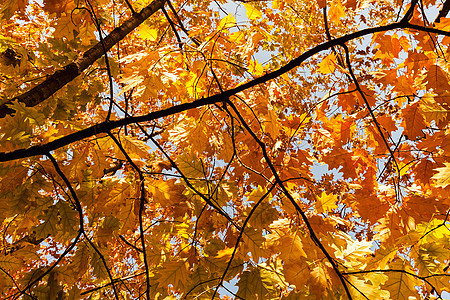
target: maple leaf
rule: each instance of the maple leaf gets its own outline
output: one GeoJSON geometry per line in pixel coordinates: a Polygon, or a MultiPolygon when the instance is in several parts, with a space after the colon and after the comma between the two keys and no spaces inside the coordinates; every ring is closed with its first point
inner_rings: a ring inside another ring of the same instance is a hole
{"type": "Polygon", "coordinates": [[[446,166],[434,169],[438,171],[438,173],[432,176],[431,179],[435,179],[436,181],[435,186],[444,188],[450,184],[450,163],[445,163],[443,164],[446,166]]]}
{"type": "Polygon", "coordinates": [[[177,163],[178,168],[179,168],[183,175],[189,178],[201,178],[205,176],[204,172],[205,172],[203,163],[202,162],[199,158],[194,155],[190,155],[186,153],[182,155],[178,156],[176,161],[177,163]]]}
{"type": "Polygon", "coordinates": [[[328,195],[324,192],[323,191],[320,197],[316,197],[316,200],[315,205],[318,212],[321,213],[328,212],[338,207],[336,203],[337,202],[337,198],[336,196],[332,194],[328,194],[328,195]]]}
{"type": "Polygon", "coordinates": [[[246,10],[246,14],[248,19],[252,20],[256,20],[260,18],[261,18],[262,15],[260,11],[251,4],[249,3],[244,3],[244,6],[246,10]]]}
{"type": "Polygon", "coordinates": [[[428,68],[425,79],[427,88],[432,89],[438,94],[442,94],[446,92],[446,91],[450,91],[450,84],[448,83],[448,79],[446,74],[444,72],[440,67],[436,65],[433,65],[428,68]]]}
{"type": "Polygon", "coordinates": [[[390,268],[398,271],[394,272],[393,276],[389,276],[389,279],[383,284],[383,288],[390,292],[390,297],[393,297],[397,299],[409,299],[409,297],[418,297],[418,292],[416,288],[415,288],[418,284],[418,280],[414,277],[405,272],[413,273],[413,271],[407,262],[397,261],[390,264],[390,268]]]}
{"type": "Polygon", "coordinates": [[[180,260],[176,261],[173,261],[165,264],[163,268],[159,271],[159,275],[157,281],[160,286],[166,288],[171,284],[177,290],[184,287],[185,283],[188,282],[188,277],[189,275],[187,262],[184,260],[180,260]]]}
{"type": "MultiPolygon", "coordinates": [[[[342,5],[341,1],[333,1],[330,7],[329,16],[331,21],[337,24],[341,23],[340,22],[340,19],[345,17],[345,9],[342,5]]],[[[321,6],[321,3],[319,3],[319,6],[321,6]]]]}
{"type": "Polygon", "coordinates": [[[404,127],[408,138],[413,139],[423,136],[422,130],[426,128],[425,120],[419,109],[419,102],[409,105],[404,109],[404,119],[402,124],[404,127]]]}
{"type": "Polygon", "coordinates": [[[239,287],[238,291],[236,295],[245,299],[252,298],[256,296],[260,299],[270,298],[271,297],[276,296],[277,292],[278,292],[271,278],[267,278],[267,272],[263,272],[263,270],[258,268],[254,268],[249,271],[244,271],[240,276],[237,286],[239,287]]]}
{"type": "Polygon", "coordinates": [[[447,216],[450,203],[449,72],[447,49],[450,44],[447,2],[427,0],[422,3],[395,1],[318,0],[222,1],[140,1],[4,0],[0,9],[0,144],[0,288],[3,298],[94,299],[103,297],[121,299],[225,298],[225,289],[247,299],[423,299],[450,291],[447,216]],[[424,13],[440,12],[435,22],[424,13]],[[425,18],[434,26],[423,26],[425,18]]]}
{"type": "Polygon", "coordinates": [[[152,42],[156,41],[158,36],[158,30],[154,28],[152,28],[144,23],[144,24],[141,25],[138,30],[138,35],[139,33],[140,37],[146,40],[148,40],[152,42]]]}
{"type": "Polygon", "coordinates": [[[327,56],[318,64],[319,68],[319,71],[324,74],[326,74],[333,73],[336,67],[336,57],[333,52],[327,56]]]}
{"type": "Polygon", "coordinates": [[[430,97],[425,96],[421,102],[420,104],[420,108],[424,117],[425,117],[426,122],[431,125],[431,122],[434,121],[435,123],[440,125],[442,122],[447,116],[448,110],[443,107],[433,99],[430,97]]]}

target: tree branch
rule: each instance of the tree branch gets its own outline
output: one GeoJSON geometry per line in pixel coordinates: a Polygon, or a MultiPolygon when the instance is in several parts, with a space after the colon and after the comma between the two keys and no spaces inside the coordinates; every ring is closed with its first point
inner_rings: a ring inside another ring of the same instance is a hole
{"type": "Polygon", "coordinates": [[[116,128],[130,124],[151,121],[160,118],[176,114],[190,109],[221,102],[238,93],[276,78],[300,65],[306,60],[315,54],[330,48],[360,37],[378,32],[388,31],[390,30],[404,28],[450,36],[450,32],[428,27],[406,23],[395,23],[374,28],[369,28],[340,37],[323,43],[307,51],[278,69],[234,88],[206,98],[202,98],[191,102],[178,105],[165,109],[149,113],[145,115],[133,117],[129,117],[115,121],[103,122],[53,141],[46,144],[33,146],[26,149],[20,149],[9,152],[0,152],[0,162],[4,162],[39,155],[43,155],[48,152],[100,133],[106,133],[116,128]]]}
{"type": "Polygon", "coordinates": [[[441,18],[445,18],[450,10],[450,0],[446,0],[443,5],[443,6],[438,15],[434,23],[439,23],[441,18]]]}
{"type": "Polygon", "coordinates": [[[146,7],[126,21],[120,26],[116,28],[107,36],[104,39],[88,50],[79,58],[70,64],[65,66],[62,70],[58,70],[44,81],[30,90],[9,100],[7,102],[0,105],[0,119],[12,113],[15,111],[7,106],[16,100],[30,107],[35,106],[47,99],[60,89],[79,75],[114,46],[116,44],[158,10],[162,8],[167,0],[155,0],[146,7]]]}

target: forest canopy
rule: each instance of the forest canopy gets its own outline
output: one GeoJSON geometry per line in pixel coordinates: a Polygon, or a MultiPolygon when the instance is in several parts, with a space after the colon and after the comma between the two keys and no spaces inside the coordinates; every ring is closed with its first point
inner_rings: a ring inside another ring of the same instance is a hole
{"type": "Polygon", "coordinates": [[[2,299],[440,299],[450,293],[450,62],[450,0],[414,0],[213,0],[0,0],[0,254],[0,293],[2,299]]]}

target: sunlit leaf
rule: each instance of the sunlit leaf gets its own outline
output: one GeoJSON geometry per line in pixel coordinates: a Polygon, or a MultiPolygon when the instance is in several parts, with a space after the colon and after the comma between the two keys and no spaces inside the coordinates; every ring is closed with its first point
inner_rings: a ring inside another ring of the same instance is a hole
{"type": "Polygon", "coordinates": [[[262,17],[262,15],[260,11],[251,4],[249,3],[245,3],[243,4],[246,10],[246,14],[248,19],[255,20],[256,20],[262,17]]]}

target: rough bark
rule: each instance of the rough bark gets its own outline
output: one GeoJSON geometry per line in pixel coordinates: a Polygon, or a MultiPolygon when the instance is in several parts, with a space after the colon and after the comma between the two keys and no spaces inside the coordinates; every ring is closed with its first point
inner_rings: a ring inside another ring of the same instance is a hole
{"type": "Polygon", "coordinates": [[[52,96],[58,90],[78,76],[98,59],[104,55],[103,45],[106,51],[108,51],[128,34],[142,23],[157,11],[162,8],[167,0],[155,0],[138,13],[133,14],[131,18],[126,21],[120,26],[116,28],[107,36],[103,40],[103,44],[100,42],[88,50],[80,57],[62,69],[57,71],[41,83],[30,90],[9,100],[5,103],[0,105],[0,119],[15,111],[6,106],[16,100],[30,107],[35,106],[52,96]]]}

